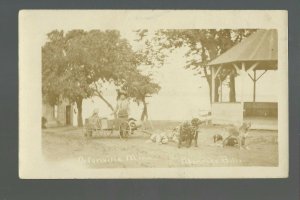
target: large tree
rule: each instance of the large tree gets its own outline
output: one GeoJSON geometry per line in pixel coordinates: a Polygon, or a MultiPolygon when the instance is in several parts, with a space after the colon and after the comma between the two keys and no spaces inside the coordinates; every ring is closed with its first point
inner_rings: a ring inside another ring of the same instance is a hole
{"type": "Polygon", "coordinates": [[[161,88],[158,84],[153,81],[150,74],[145,75],[140,71],[137,69],[126,74],[125,78],[124,76],[125,81],[121,88],[126,91],[127,91],[129,97],[139,104],[142,103],[143,107],[143,110],[140,118],[143,122],[144,121],[148,119],[148,109],[147,105],[146,98],[151,97],[152,94],[158,93],[161,88]]]}
{"type": "Polygon", "coordinates": [[[138,61],[127,40],[121,38],[119,31],[106,31],[94,30],[90,31],[76,30],[72,30],[65,34],[61,31],[53,31],[48,34],[48,40],[42,48],[42,89],[44,100],[52,104],[58,103],[60,97],[66,98],[71,102],[76,102],[78,110],[78,126],[82,126],[82,103],[83,99],[92,96],[97,92],[101,99],[101,88],[95,89],[92,85],[100,80],[105,81],[112,81],[117,83],[122,82],[122,77],[125,72],[135,66],[138,61]]]}
{"type": "Polygon", "coordinates": [[[140,62],[139,57],[132,49],[132,48],[126,39],[121,39],[118,31],[107,31],[109,37],[102,36],[98,35],[100,31],[95,31],[91,37],[90,41],[98,40],[98,44],[89,44],[89,48],[91,53],[88,58],[93,65],[92,72],[95,78],[90,86],[93,88],[94,94],[104,101],[109,108],[114,112],[114,108],[112,105],[103,95],[102,90],[102,86],[104,82],[108,82],[112,83],[117,86],[123,85],[127,76],[126,74],[130,73],[132,71],[136,70],[137,66],[140,62]],[[98,48],[102,45],[103,52],[99,52],[98,48]],[[104,41],[102,43],[96,38],[100,38],[104,41]],[[115,44],[113,46],[110,44],[115,44]]]}
{"type": "MultiPolygon", "coordinates": [[[[212,96],[211,91],[212,91],[211,84],[211,70],[207,64],[210,61],[226,51],[234,45],[240,42],[244,38],[248,36],[256,30],[254,29],[183,29],[168,29],[164,30],[157,30],[154,37],[146,38],[148,30],[138,30],[139,39],[138,40],[143,42],[147,47],[144,49],[152,49],[152,51],[143,51],[146,57],[151,61],[155,58],[161,63],[164,58],[162,55],[162,51],[167,49],[171,51],[176,48],[185,47],[189,48],[186,54],[187,62],[185,68],[190,68],[196,71],[200,75],[204,75],[210,88],[210,101],[212,96]]],[[[236,74],[224,69],[221,72],[215,84],[215,101],[219,100],[218,88],[223,80],[228,76],[230,76],[229,80],[230,94],[229,100],[234,103],[235,99],[235,78],[236,74]]]]}

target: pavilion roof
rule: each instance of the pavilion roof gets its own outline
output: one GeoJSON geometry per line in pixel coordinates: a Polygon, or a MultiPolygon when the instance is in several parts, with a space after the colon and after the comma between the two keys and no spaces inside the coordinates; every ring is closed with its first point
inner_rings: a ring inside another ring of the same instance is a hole
{"type": "Polygon", "coordinates": [[[208,65],[213,66],[219,65],[226,66],[231,66],[234,64],[240,65],[238,64],[245,63],[246,68],[258,62],[256,69],[267,70],[277,69],[278,53],[278,41],[277,30],[273,29],[263,29],[255,32],[248,37],[243,40],[210,62],[208,65]]]}

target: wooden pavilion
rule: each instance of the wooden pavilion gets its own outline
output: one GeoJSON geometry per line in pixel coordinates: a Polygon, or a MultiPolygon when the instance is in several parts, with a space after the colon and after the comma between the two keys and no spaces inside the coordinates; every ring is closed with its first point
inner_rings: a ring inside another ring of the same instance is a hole
{"type": "Polygon", "coordinates": [[[212,77],[211,81],[212,91],[212,106],[211,110],[212,116],[212,124],[232,124],[241,123],[248,118],[261,124],[266,122],[264,127],[267,129],[277,129],[277,103],[271,102],[256,102],[256,82],[269,70],[277,70],[278,64],[278,41],[277,30],[271,29],[267,30],[259,30],[254,33],[212,61],[208,64],[211,68],[212,77]],[[215,99],[215,88],[216,80],[224,69],[234,72],[241,77],[241,81],[240,102],[217,102],[215,99]],[[249,76],[253,82],[253,102],[245,102],[244,93],[245,91],[244,86],[246,77],[249,76]],[[256,73],[259,69],[260,74],[256,73]]]}

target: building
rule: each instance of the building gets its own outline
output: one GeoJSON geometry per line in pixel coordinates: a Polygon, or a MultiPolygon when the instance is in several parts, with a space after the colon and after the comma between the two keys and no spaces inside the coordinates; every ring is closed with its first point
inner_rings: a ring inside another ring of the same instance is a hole
{"type": "Polygon", "coordinates": [[[55,105],[51,105],[44,102],[43,101],[42,110],[42,117],[46,118],[47,120],[47,127],[64,126],[74,126],[76,125],[74,121],[76,121],[77,115],[77,109],[76,104],[73,103],[73,104],[68,101],[68,99],[62,99],[59,104],[55,105]]]}

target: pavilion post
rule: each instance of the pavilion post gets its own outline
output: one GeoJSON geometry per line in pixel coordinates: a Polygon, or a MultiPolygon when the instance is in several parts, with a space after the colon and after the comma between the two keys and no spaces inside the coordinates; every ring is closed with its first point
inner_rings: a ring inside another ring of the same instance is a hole
{"type": "Polygon", "coordinates": [[[246,72],[245,67],[245,63],[242,63],[242,66],[240,71],[241,79],[241,102],[243,105],[244,101],[244,92],[245,78],[246,72]]]}
{"type": "Polygon", "coordinates": [[[214,103],[215,97],[215,67],[213,66],[211,66],[211,102],[214,103]]]}
{"type": "Polygon", "coordinates": [[[254,70],[253,84],[253,104],[256,100],[256,70],[254,70]]]}
{"type": "Polygon", "coordinates": [[[242,116],[241,123],[243,123],[244,115],[244,98],[245,92],[244,94],[245,86],[246,75],[247,73],[245,68],[245,64],[243,61],[240,72],[241,78],[241,102],[242,112],[242,116]]]}
{"type": "Polygon", "coordinates": [[[257,82],[256,75],[256,69],[255,69],[259,63],[258,62],[254,63],[251,67],[249,67],[247,71],[250,78],[252,79],[253,83],[253,102],[255,102],[256,96],[256,80],[257,82]],[[253,78],[249,73],[249,71],[252,71],[252,69],[254,73],[253,78]]]}
{"type": "Polygon", "coordinates": [[[219,102],[222,102],[222,91],[223,93],[222,88],[223,90],[222,85],[223,81],[222,81],[220,77],[219,76],[219,80],[220,86],[219,85],[220,89],[219,98],[219,102]]]}

